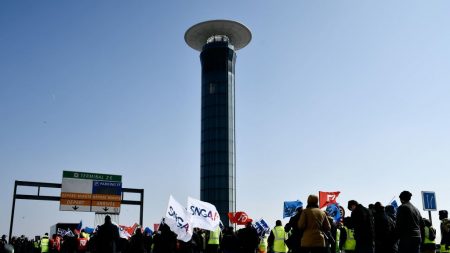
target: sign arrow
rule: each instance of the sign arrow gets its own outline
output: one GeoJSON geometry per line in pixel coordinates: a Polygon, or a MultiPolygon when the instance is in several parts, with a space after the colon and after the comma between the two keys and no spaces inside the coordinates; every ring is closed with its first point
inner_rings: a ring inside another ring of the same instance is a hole
{"type": "Polygon", "coordinates": [[[71,207],[76,211],[78,208],[79,210],[79,207],[75,205],[76,206],[71,207]]]}
{"type": "Polygon", "coordinates": [[[109,210],[109,208],[108,207],[104,207],[103,209],[105,212],[109,210]]]}

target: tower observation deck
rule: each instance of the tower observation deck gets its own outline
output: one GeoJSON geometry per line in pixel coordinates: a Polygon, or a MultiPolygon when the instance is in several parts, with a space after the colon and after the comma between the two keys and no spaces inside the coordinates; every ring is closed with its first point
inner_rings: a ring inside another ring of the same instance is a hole
{"type": "Polygon", "coordinates": [[[187,44],[194,49],[201,52],[200,57],[202,71],[201,78],[201,171],[200,199],[215,205],[221,217],[223,224],[229,224],[227,213],[236,211],[236,154],[235,131],[235,71],[236,51],[246,46],[251,41],[251,32],[246,26],[235,21],[225,20],[212,20],[196,24],[187,30],[184,37],[187,44]]]}

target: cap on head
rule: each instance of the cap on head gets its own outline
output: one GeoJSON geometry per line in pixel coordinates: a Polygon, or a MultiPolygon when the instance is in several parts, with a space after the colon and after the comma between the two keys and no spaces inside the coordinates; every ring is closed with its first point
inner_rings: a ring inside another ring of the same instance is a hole
{"type": "Polygon", "coordinates": [[[402,191],[399,196],[400,200],[409,201],[410,201],[412,194],[408,191],[402,191]]]}

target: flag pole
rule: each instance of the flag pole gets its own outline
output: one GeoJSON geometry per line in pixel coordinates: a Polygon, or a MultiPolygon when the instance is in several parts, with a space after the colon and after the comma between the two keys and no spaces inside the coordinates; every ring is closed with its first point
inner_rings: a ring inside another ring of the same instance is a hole
{"type": "Polygon", "coordinates": [[[389,201],[389,205],[392,203],[395,198],[395,194],[392,199],[389,201]]]}

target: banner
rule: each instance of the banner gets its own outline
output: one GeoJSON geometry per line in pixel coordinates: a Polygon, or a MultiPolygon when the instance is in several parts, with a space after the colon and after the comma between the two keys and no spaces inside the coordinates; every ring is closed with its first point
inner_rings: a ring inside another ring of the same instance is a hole
{"type": "Polygon", "coordinates": [[[240,212],[233,213],[231,212],[228,213],[228,217],[231,223],[233,223],[239,225],[245,225],[248,223],[253,221],[252,219],[248,217],[248,215],[244,212],[240,211],[240,212]]]}
{"type": "Polygon", "coordinates": [[[284,201],[283,212],[283,218],[290,217],[294,216],[297,212],[297,208],[304,206],[302,205],[304,204],[300,201],[299,200],[295,201],[284,201]]]}
{"type": "Polygon", "coordinates": [[[57,231],[57,235],[61,236],[62,237],[68,236],[69,237],[75,237],[75,234],[68,228],[67,230],[61,229],[63,228],[58,228],[57,231]]]}
{"type": "Polygon", "coordinates": [[[193,229],[190,223],[191,217],[185,208],[181,205],[171,196],[170,197],[165,217],[165,222],[176,235],[177,233],[177,239],[187,242],[191,239],[193,233],[193,229]]]}
{"type": "Polygon", "coordinates": [[[341,209],[339,205],[340,204],[335,203],[327,206],[326,211],[326,212],[329,216],[333,218],[334,223],[336,223],[340,222],[343,217],[341,214],[341,209]]]}
{"type": "Polygon", "coordinates": [[[322,208],[331,204],[337,203],[336,202],[336,200],[340,193],[339,191],[335,192],[325,192],[319,191],[319,208],[322,208]]]}
{"type": "Polygon", "coordinates": [[[270,229],[271,230],[267,223],[262,219],[256,221],[254,225],[253,226],[256,230],[260,238],[263,238],[265,235],[266,234],[270,233],[270,229]]]}
{"type": "Polygon", "coordinates": [[[194,227],[212,231],[216,230],[220,223],[220,217],[217,211],[215,206],[207,202],[202,201],[189,197],[188,198],[187,209],[191,216],[191,224],[194,229],[194,227]]]}

